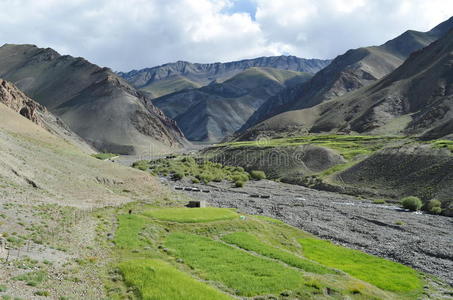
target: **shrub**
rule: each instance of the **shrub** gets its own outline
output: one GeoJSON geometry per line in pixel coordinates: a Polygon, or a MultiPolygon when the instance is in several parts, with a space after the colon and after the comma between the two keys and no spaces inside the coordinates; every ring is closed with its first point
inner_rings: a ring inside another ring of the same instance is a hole
{"type": "Polygon", "coordinates": [[[213,178],[212,175],[208,174],[203,174],[201,175],[200,176],[200,180],[205,184],[206,184],[212,181],[213,178]]]}
{"type": "Polygon", "coordinates": [[[235,174],[232,176],[232,180],[236,182],[237,181],[241,181],[245,182],[249,180],[249,177],[245,174],[235,174]]]}
{"type": "Polygon", "coordinates": [[[437,206],[433,207],[429,210],[430,213],[435,214],[437,215],[442,213],[442,211],[441,207],[437,206]]]}
{"type": "Polygon", "coordinates": [[[431,211],[432,208],[437,207],[441,207],[441,202],[439,200],[435,199],[431,199],[426,205],[426,209],[427,211],[431,211]]]}
{"type": "Polygon", "coordinates": [[[386,201],[383,199],[377,199],[372,202],[375,204],[386,204],[386,201]]]}
{"type": "Polygon", "coordinates": [[[413,196],[408,196],[410,197],[406,197],[401,200],[402,206],[407,209],[414,211],[419,210],[422,206],[423,205],[421,200],[417,197],[413,196]]]}
{"type": "Polygon", "coordinates": [[[259,180],[266,179],[266,175],[265,172],[256,170],[254,170],[250,172],[251,178],[257,180],[259,180]]]}
{"type": "Polygon", "coordinates": [[[238,187],[243,187],[245,183],[244,181],[238,180],[239,181],[235,181],[235,187],[240,188],[238,187]]]}
{"type": "Polygon", "coordinates": [[[176,172],[172,175],[172,179],[175,180],[182,180],[180,179],[184,178],[184,173],[180,172],[176,172]]]}
{"type": "Polygon", "coordinates": [[[201,182],[200,181],[200,180],[196,178],[193,178],[192,181],[192,183],[196,184],[201,182]]]}

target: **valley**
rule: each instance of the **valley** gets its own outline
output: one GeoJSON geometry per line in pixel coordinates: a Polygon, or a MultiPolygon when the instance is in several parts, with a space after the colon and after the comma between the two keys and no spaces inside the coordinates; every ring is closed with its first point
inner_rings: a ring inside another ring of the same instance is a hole
{"type": "Polygon", "coordinates": [[[149,1],[74,3],[55,9],[58,1],[29,5],[34,17],[13,1],[5,6],[0,24],[6,28],[1,41],[14,26],[21,32],[0,46],[0,300],[108,300],[290,300],[323,299],[350,300],[410,300],[453,299],[453,18],[446,7],[434,17],[434,2],[425,1],[430,8],[417,16],[411,12],[425,0],[410,5],[357,3],[347,9],[341,1],[332,0],[332,15],[321,20],[317,15],[327,13],[310,0],[303,5],[273,3],[271,15],[262,1],[149,1]],[[24,11],[25,24],[21,18],[9,18],[16,11],[24,11]],[[354,19],[357,9],[368,19],[354,19]],[[294,9],[290,17],[277,11],[294,9]],[[311,25],[317,28],[316,36],[307,31],[311,25]],[[374,16],[374,11],[383,5],[386,9],[374,16]],[[44,30],[46,23],[52,24],[52,31],[44,30]],[[274,13],[280,20],[271,23],[274,13]]]}

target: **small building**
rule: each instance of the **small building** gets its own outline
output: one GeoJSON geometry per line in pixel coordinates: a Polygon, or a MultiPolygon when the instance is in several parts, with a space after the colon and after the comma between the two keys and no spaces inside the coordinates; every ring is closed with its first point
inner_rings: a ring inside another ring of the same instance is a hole
{"type": "Polygon", "coordinates": [[[189,202],[186,206],[186,207],[191,208],[202,208],[206,207],[206,201],[204,200],[192,200],[194,201],[189,201],[189,202]]]}

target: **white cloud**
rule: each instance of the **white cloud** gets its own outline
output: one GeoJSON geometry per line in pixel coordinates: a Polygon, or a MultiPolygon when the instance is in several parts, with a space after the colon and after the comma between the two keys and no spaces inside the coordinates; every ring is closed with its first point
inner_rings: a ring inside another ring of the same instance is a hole
{"type": "Polygon", "coordinates": [[[64,0],[0,0],[0,43],[33,43],[43,47],[51,47],[65,54],[84,57],[95,63],[118,70],[146,67],[178,60],[201,62],[225,61],[265,55],[275,55],[289,53],[303,57],[331,58],[350,48],[381,43],[401,33],[406,29],[427,30],[453,14],[453,0],[284,0],[278,1],[254,0],[256,7],[256,20],[246,12],[225,13],[226,9],[241,0],[64,0]]]}

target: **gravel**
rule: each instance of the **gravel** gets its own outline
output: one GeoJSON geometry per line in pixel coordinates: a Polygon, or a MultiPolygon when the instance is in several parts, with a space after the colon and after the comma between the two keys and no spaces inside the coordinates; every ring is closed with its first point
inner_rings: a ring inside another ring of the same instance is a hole
{"type": "MultiPolygon", "coordinates": [[[[336,243],[405,264],[427,273],[435,275],[453,286],[453,218],[406,211],[394,205],[373,204],[372,201],[345,195],[315,190],[299,186],[280,183],[265,180],[246,183],[245,188],[233,188],[230,183],[214,183],[209,185],[210,193],[199,193],[188,191],[180,191],[198,198],[207,200],[212,206],[237,208],[242,213],[264,215],[278,219],[311,233],[321,238],[330,240],[336,243]]],[[[206,186],[183,182],[175,182],[162,180],[172,186],[196,187],[206,190],[206,186]]]]}

